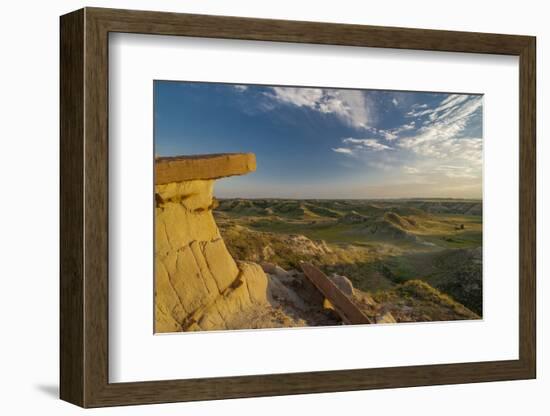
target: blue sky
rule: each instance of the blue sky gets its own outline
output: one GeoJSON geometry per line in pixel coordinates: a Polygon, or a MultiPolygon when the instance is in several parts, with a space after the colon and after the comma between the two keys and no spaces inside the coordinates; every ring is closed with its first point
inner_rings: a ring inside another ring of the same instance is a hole
{"type": "Polygon", "coordinates": [[[428,197],[482,198],[482,95],[289,87],[160,81],[155,81],[154,125],[155,154],[163,156],[232,152],[254,152],[257,159],[257,171],[244,176],[221,179],[216,183],[215,192],[217,197],[265,198],[393,198],[428,197]]]}

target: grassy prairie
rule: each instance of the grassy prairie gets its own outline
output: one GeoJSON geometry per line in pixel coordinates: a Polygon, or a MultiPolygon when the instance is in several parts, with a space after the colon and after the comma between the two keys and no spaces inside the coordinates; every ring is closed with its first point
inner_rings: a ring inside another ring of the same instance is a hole
{"type": "MultiPolygon", "coordinates": [[[[328,273],[342,274],[350,278],[356,287],[381,299],[392,299],[410,293],[411,288],[419,289],[414,293],[433,294],[421,284],[402,286],[408,281],[419,281],[442,294],[439,306],[457,302],[450,310],[458,310],[463,306],[481,316],[482,312],[482,202],[477,200],[433,199],[388,200],[296,200],[274,199],[223,199],[214,212],[222,234],[230,251],[236,259],[274,262],[286,268],[298,268],[299,260],[312,262],[328,273]]],[[[418,308],[411,319],[419,321],[418,308]]],[[[441,310],[441,320],[449,314],[441,310]]]]}

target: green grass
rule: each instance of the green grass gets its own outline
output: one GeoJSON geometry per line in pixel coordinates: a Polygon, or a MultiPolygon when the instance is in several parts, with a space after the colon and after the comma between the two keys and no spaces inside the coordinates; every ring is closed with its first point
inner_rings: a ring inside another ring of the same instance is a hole
{"type": "Polygon", "coordinates": [[[285,234],[301,234],[315,240],[324,240],[328,243],[338,244],[360,242],[367,240],[359,238],[349,232],[353,230],[353,226],[349,225],[339,224],[335,221],[329,220],[318,221],[314,223],[311,221],[292,221],[277,219],[262,219],[249,221],[247,225],[253,230],[285,234]]]}
{"type": "Polygon", "coordinates": [[[479,319],[479,315],[473,312],[446,294],[434,288],[422,280],[411,280],[400,284],[389,290],[376,292],[373,297],[378,302],[385,306],[399,322],[442,321],[468,319],[479,319]]]}

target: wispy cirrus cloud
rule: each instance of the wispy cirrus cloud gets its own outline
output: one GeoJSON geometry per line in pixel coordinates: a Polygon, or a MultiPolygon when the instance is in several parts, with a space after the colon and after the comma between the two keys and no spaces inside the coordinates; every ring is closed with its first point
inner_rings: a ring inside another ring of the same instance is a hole
{"type": "MultiPolygon", "coordinates": [[[[440,102],[438,106],[431,108],[429,108],[426,104],[414,106],[406,113],[406,117],[412,117],[416,118],[421,117],[428,116],[430,121],[435,121],[441,118],[448,116],[450,112],[460,108],[464,102],[472,100],[472,96],[463,94],[450,94],[440,102]]],[[[481,97],[475,96],[474,100],[481,97]]]]}
{"type": "Polygon", "coordinates": [[[372,110],[366,94],[362,91],[358,90],[339,90],[333,89],[311,88],[277,87],[270,87],[264,95],[274,101],[283,104],[307,108],[323,114],[329,114],[333,115],[349,126],[359,129],[368,129],[370,120],[372,116],[372,110]]]}
{"type": "Polygon", "coordinates": [[[431,100],[430,104],[418,103],[403,108],[402,116],[405,121],[393,128],[371,129],[372,137],[364,139],[350,138],[342,140],[343,147],[350,150],[347,154],[372,169],[393,173],[396,181],[406,180],[418,184],[430,184],[430,186],[465,187],[470,190],[481,189],[482,159],[483,142],[481,136],[481,123],[482,97],[477,95],[449,94],[438,101],[431,100]]]}
{"type": "Polygon", "coordinates": [[[410,131],[415,129],[416,125],[415,120],[410,122],[402,125],[396,128],[386,130],[382,129],[377,130],[378,133],[382,135],[385,140],[390,141],[394,140],[400,137],[400,135],[404,132],[410,131]]]}
{"type": "Polygon", "coordinates": [[[233,88],[238,91],[241,92],[247,91],[248,90],[248,86],[244,85],[233,85],[233,88]]]}
{"type": "Polygon", "coordinates": [[[407,166],[403,166],[403,170],[405,173],[413,175],[416,174],[420,173],[420,171],[417,167],[407,166]]]}
{"type": "Polygon", "coordinates": [[[349,155],[358,155],[365,152],[377,152],[385,150],[393,150],[393,148],[380,142],[379,140],[371,138],[354,138],[351,137],[342,139],[342,143],[349,147],[344,147],[332,148],[333,152],[341,153],[349,155]]]}
{"type": "Polygon", "coordinates": [[[332,148],[333,151],[337,153],[349,154],[353,154],[353,150],[349,148],[344,148],[340,147],[338,148],[332,148]]]}
{"type": "Polygon", "coordinates": [[[478,137],[468,137],[465,132],[473,117],[481,111],[482,101],[482,96],[450,95],[433,108],[428,108],[421,111],[422,115],[416,116],[428,118],[414,134],[399,140],[397,144],[400,148],[408,149],[419,155],[443,159],[448,158],[461,158],[468,161],[481,163],[482,140],[478,137]]]}
{"type": "Polygon", "coordinates": [[[359,139],[349,137],[351,138],[346,138],[342,140],[342,143],[355,145],[357,147],[376,151],[387,150],[391,150],[392,148],[382,143],[376,139],[369,138],[365,139],[359,139]]]}

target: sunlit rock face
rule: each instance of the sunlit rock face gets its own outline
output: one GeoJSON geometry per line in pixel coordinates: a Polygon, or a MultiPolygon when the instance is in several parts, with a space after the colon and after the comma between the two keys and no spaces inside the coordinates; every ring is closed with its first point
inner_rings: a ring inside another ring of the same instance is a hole
{"type": "MultiPolygon", "coordinates": [[[[261,267],[253,263],[235,261],[227,249],[212,215],[214,204],[213,193],[214,179],[193,178],[197,176],[208,176],[211,171],[218,177],[247,173],[255,168],[254,155],[246,154],[240,158],[235,155],[204,158],[210,170],[201,169],[200,157],[166,161],[172,166],[162,166],[164,182],[155,186],[155,327],[156,332],[170,332],[190,330],[230,329],[236,316],[252,308],[266,304],[267,278],[261,267]],[[200,169],[189,169],[190,164],[200,169]]],[[[164,163],[157,161],[157,166],[164,163]]]]}

